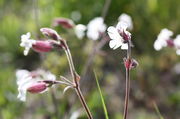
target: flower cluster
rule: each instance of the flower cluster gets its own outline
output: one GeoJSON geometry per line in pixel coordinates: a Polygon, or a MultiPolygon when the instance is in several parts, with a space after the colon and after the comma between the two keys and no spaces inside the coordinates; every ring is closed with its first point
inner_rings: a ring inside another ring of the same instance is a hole
{"type": "Polygon", "coordinates": [[[131,17],[126,14],[122,14],[119,18],[119,21],[117,25],[115,26],[117,27],[111,26],[107,29],[109,37],[112,39],[109,43],[110,48],[112,48],[114,50],[120,47],[122,48],[120,49],[127,50],[128,48],[128,44],[126,43],[130,42],[131,38],[131,34],[128,30],[127,32],[127,29],[131,29],[133,28],[132,23],[131,17]]]}
{"type": "Polygon", "coordinates": [[[172,31],[167,29],[168,28],[163,28],[165,29],[162,29],[154,43],[154,49],[158,51],[162,49],[164,47],[168,47],[166,46],[173,48],[177,49],[176,50],[176,54],[179,55],[180,55],[180,35],[177,35],[175,39],[171,38],[173,36],[173,32],[172,31]]]}
{"type": "MultiPolygon", "coordinates": [[[[46,91],[48,87],[50,87],[55,84],[63,84],[67,85],[68,88],[71,88],[73,84],[69,83],[65,81],[56,81],[56,79],[55,75],[54,75],[49,72],[43,70],[39,70],[30,72],[26,70],[17,70],[16,74],[18,87],[19,95],[18,93],[18,98],[23,101],[27,100],[26,99],[26,95],[27,91],[33,93],[41,93],[46,91]]],[[[65,40],[63,40],[60,36],[55,30],[48,28],[41,28],[40,30],[42,33],[43,34],[49,38],[48,40],[38,40],[30,39],[31,34],[29,32],[26,34],[21,36],[21,41],[20,46],[25,48],[24,53],[24,55],[27,55],[31,47],[34,51],[42,53],[43,52],[50,52],[52,49],[57,48],[62,48],[66,49],[65,44],[65,40]]]]}
{"type": "Polygon", "coordinates": [[[54,75],[50,72],[49,72],[42,70],[33,71],[31,72],[27,70],[21,69],[22,70],[17,70],[16,73],[18,89],[19,92],[18,97],[21,101],[25,101],[26,99],[26,95],[27,91],[31,93],[42,93],[46,91],[48,87],[52,86],[53,82],[56,80],[56,76],[54,75]]]}

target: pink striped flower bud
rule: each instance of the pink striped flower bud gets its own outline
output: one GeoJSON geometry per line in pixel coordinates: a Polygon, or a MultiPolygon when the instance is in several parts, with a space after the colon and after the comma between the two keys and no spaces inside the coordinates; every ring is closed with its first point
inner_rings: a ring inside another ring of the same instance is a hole
{"type": "Polygon", "coordinates": [[[37,52],[48,52],[52,50],[53,48],[53,44],[49,41],[42,41],[38,40],[37,42],[36,40],[36,43],[32,45],[33,50],[35,50],[37,52]]]}
{"type": "Polygon", "coordinates": [[[69,29],[73,28],[75,26],[74,22],[70,19],[64,18],[56,18],[55,20],[54,18],[53,25],[54,26],[56,26],[60,25],[64,28],[69,29]]]}
{"type": "Polygon", "coordinates": [[[55,30],[48,28],[41,28],[40,30],[42,33],[43,34],[46,36],[55,40],[59,40],[62,39],[55,30]]]}
{"type": "Polygon", "coordinates": [[[31,85],[31,86],[27,88],[27,91],[31,93],[40,93],[46,90],[47,88],[47,84],[43,82],[38,82],[31,85]]]}

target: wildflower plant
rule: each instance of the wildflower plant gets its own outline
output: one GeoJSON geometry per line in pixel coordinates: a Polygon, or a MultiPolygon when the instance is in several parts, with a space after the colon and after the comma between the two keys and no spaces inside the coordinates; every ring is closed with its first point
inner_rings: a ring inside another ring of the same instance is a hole
{"type": "Polygon", "coordinates": [[[107,31],[109,36],[111,40],[109,43],[110,48],[113,48],[111,49],[116,50],[118,48],[122,48],[120,49],[125,50],[127,51],[127,55],[126,58],[122,59],[124,60],[124,65],[126,69],[126,88],[125,97],[124,110],[124,114],[123,119],[126,119],[128,114],[128,105],[129,101],[130,85],[130,70],[134,68],[138,65],[138,62],[134,59],[131,56],[131,49],[132,45],[131,38],[131,33],[127,30],[133,28],[132,23],[131,17],[126,14],[122,14],[119,18],[118,25],[117,23],[116,27],[112,26],[108,27],[107,31]]]}
{"type": "MultiPolygon", "coordinates": [[[[21,41],[20,46],[24,47],[25,48],[24,53],[24,55],[27,55],[31,47],[34,51],[41,53],[44,52],[49,52],[52,50],[59,50],[63,49],[64,50],[67,57],[72,78],[73,79],[68,79],[62,76],[60,76],[60,80],[53,75],[53,74],[43,71],[44,73],[37,71],[30,72],[26,70],[19,70],[16,72],[18,88],[19,93],[18,98],[23,101],[25,101],[27,92],[34,93],[40,93],[44,92],[49,88],[53,86],[59,85],[66,85],[65,89],[64,87],[64,92],[69,89],[72,88],[75,90],[78,96],[80,101],[86,112],[89,119],[93,119],[92,115],[89,109],[83,96],[80,88],[80,84],[79,82],[81,78],[77,73],[75,69],[71,53],[66,41],[62,38],[60,36],[55,30],[48,28],[41,28],[40,30],[47,38],[47,40],[38,40],[30,39],[30,33],[21,36],[21,41]]],[[[64,21],[59,22],[62,23],[66,26],[63,27],[67,27],[70,28],[69,22],[72,26],[72,22],[68,21],[66,24],[67,19],[64,19],[64,21]]]]}
{"type": "MultiPolygon", "coordinates": [[[[61,37],[56,31],[50,28],[40,28],[41,33],[46,36],[46,40],[35,40],[30,38],[32,34],[28,33],[21,36],[21,41],[20,46],[25,48],[24,51],[24,55],[28,55],[29,50],[32,49],[39,53],[45,53],[49,52],[53,50],[61,50],[63,49],[67,57],[68,62],[72,79],[68,79],[64,76],[60,76],[60,80],[54,75],[49,72],[41,70],[32,71],[22,70],[17,70],[16,74],[19,94],[18,97],[20,100],[25,101],[27,92],[34,93],[42,93],[46,91],[53,86],[62,85],[66,85],[64,92],[71,88],[75,90],[78,96],[80,101],[86,112],[89,119],[93,119],[92,115],[90,111],[82,94],[80,87],[80,82],[81,78],[76,71],[73,61],[71,53],[66,40],[61,37]]],[[[93,58],[96,53],[106,42],[110,40],[109,45],[113,50],[115,50],[120,47],[123,50],[127,50],[127,56],[124,60],[124,65],[126,69],[126,91],[125,98],[124,115],[124,119],[126,119],[128,114],[128,107],[130,87],[130,70],[134,68],[138,65],[137,61],[131,57],[131,47],[133,46],[131,40],[131,34],[128,30],[132,30],[133,26],[132,20],[130,16],[126,14],[122,14],[118,19],[118,22],[116,26],[110,26],[107,30],[109,37],[108,39],[105,32],[106,30],[106,26],[102,17],[95,18],[89,22],[87,26],[80,24],[75,25],[75,24],[72,20],[65,18],[58,18],[54,19],[52,26],[56,26],[60,25],[64,28],[69,29],[73,29],[76,35],[81,40],[86,34],[88,38],[94,42],[98,40],[98,39],[102,39],[96,46],[93,50],[89,56],[87,63],[84,68],[86,68],[84,73],[86,73],[93,60],[93,58]]]]}

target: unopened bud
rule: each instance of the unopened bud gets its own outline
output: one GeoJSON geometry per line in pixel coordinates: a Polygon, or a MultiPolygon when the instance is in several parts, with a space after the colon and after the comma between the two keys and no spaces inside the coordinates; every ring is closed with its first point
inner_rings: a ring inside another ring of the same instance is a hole
{"type": "Polygon", "coordinates": [[[74,22],[70,19],[64,18],[56,18],[55,20],[54,18],[53,25],[53,26],[57,26],[60,25],[64,28],[70,29],[74,27],[75,26],[74,22]]]}
{"type": "Polygon", "coordinates": [[[32,45],[32,48],[37,52],[48,52],[52,50],[53,48],[53,44],[51,42],[47,41],[36,41],[36,43],[32,45]]]}
{"type": "Polygon", "coordinates": [[[40,93],[46,90],[47,88],[47,84],[43,82],[38,82],[30,86],[27,90],[28,92],[33,93],[40,93]]]}
{"type": "Polygon", "coordinates": [[[134,59],[132,59],[131,62],[131,69],[134,68],[135,68],[140,64],[134,59]]]}
{"type": "Polygon", "coordinates": [[[132,69],[137,67],[138,66],[138,62],[134,59],[124,59],[124,64],[127,70],[128,69],[132,69]]]}
{"type": "Polygon", "coordinates": [[[62,39],[55,30],[48,28],[41,28],[40,30],[42,33],[43,34],[46,36],[55,40],[59,40],[62,39]]]}

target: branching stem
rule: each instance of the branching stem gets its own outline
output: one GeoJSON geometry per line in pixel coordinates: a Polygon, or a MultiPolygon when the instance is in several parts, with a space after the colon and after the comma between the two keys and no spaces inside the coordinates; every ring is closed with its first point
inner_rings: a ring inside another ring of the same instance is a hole
{"type": "Polygon", "coordinates": [[[79,81],[77,75],[76,71],[75,70],[74,63],[73,62],[71,53],[66,42],[67,41],[64,41],[65,49],[64,47],[65,51],[68,61],[72,77],[75,84],[75,86],[74,87],[77,94],[81,103],[85,110],[87,114],[88,118],[89,119],[93,119],[92,115],[90,111],[84,98],[80,89],[79,81]]]}

